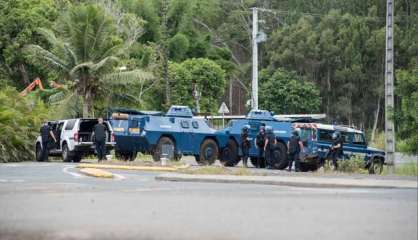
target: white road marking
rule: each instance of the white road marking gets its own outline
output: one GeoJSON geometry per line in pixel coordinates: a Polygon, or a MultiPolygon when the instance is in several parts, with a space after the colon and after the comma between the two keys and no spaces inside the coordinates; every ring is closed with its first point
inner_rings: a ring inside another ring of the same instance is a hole
{"type": "Polygon", "coordinates": [[[127,178],[125,176],[118,174],[112,173],[114,176],[116,181],[117,180],[124,180],[127,178]]]}
{"type": "Polygon", "coordinates": [[[0,179],[0,183],[20,183],[25,182],[25,180],[19,179],[0,179]]]}
{"type": "Polygon", "coordinates": [[[63,168],[62,171],[64,173],[72,175],[75,178],[84,178],[85,176],[81,174],[69,171],[69,169],[73,169],[76,167],[72,166],[67,166],[63,168]]]}

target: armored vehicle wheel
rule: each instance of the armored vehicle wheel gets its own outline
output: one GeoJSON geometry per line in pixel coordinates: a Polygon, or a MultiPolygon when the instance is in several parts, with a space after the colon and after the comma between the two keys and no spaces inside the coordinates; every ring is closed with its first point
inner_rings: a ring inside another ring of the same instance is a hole
{"type": "Polygon", "coordinates": [[[129,157],[128,160],[130,161],[134,161],[135,160],[137,156],[137,152],[135,151],[129,153],[129,157]]]}
{"type": "Polygon", "coordinates": [[[175,155],[174,157],[175,149],[175,144],[172,139],[171,139],[168,137],[161,137],[159,140],[157,145],[153,153],[153,160],[156,161],[160,161],[161,156],[163,147],[163,145],[168,145],[172,146],[172,149],[174,149],[173,154],[172,154],[168,156],[170,161],[176,160],[175,155]]]}
{"type": "Polygon", "coordinates": [[[40,143],[38,143],[37,142],[35,151],[36,155],[36,161],[44,161],[42,154],[42,148],[40,143]]]}
{"type": "MultiPolygon", "coordinates": [[[[251,157],[250,160],[253,166],[256,167],[257,165],[257,157],[251,157]]],[[[260,164],[260,168],[265,168],[265,158],[262,158],[260,164]]]]}
{"type": "Polygon", "coordinates": [[[383,162],[378,158],[374,158],[371,163],[368,170],[369,172],[369,174],[381,174],[383,170],[383,162]]]}
{"type": "Polygon", "coordinates": [[[115,154],[116,158],[122,160],[127,161],[129,157],[127,153],[128,152],[125,152],[115,151],[115,154]]]}
{"type": "Polygon", "coordinates": [[[279,142],[277,145],[276,149],[274,151],[275,166],[276,168],[281,170],[285,169],[288,165],[287,151],[285,146],[284,144],[279,142]]]}
{"type": "Polygon", "coordinates": [[[230,139],[229,138],[227,145],[222,151],[221,158],[221,162],[226,166],[235,166],[240,160],[239,156],[238,155],[238,148],[237,144],[234,140],[230,139]]]}
{"type": "Polygon", "coordinates": [[[217,144],[213,139],[205,139],[200,148],[199,163],[209,165],[214,163],[218,156],[219,152],[217,144]]]}

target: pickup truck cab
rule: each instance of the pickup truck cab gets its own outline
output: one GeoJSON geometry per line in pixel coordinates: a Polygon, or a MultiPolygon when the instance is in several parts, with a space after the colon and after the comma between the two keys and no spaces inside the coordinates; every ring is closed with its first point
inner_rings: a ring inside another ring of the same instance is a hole
{"type": "MultiPolygon", "coordinates": [[[[49,155],[55,156],[60,155],[62,156],[64,162],[80,162],[83,156],[90,155],[95,153],[95,148],[93,136],[93,127],[98,123],[97,119],[86,119],[78,118],[76,119],[71,119],[52,121],[48,122],[52,131],[57,139],[56,143],[51,139],[48,145],[49,151],[49,155]]],[[[112,127],[108,121],[104,121],[107,131],[106,148],[107,152],[114,148],[115,144],[112,127]]],[[[42,161],[41,157],[42,143],[41,136],[37,136],[35,145],[37,161],[42,161]]]]}
{"type": "Polygon", "coordinates": [[[343,126],[318,123],[294,123],[292,128],[300,130],[300,136],[305,148],[305,152],[302,154],[301,165],[305,168],[313,168],[312,170],[320,166],[320,165],[326,158],[333,141],[332,137],[333,133],[337,131],[341,133],[344,141],[343,148],[344,160],[348,160],[353,156],[358,156],[364,159],[365,163],[364,166],[371,174],[380,173],[383,169],[383,165],[385,162],[385,151],[368,146],[364,132],[354,128],[343,126]]]}

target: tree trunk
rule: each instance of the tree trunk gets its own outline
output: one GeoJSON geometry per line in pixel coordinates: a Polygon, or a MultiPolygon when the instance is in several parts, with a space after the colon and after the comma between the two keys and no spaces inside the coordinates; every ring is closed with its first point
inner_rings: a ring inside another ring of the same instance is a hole
{"type": "Polygon", "coordinates": [[[229,83],[229,104],[231,115],[233,112],[232,106],[233,100],[233,79],[231,76],[229,83]]]}
{"type": "Polygon", "coordinates": [[[330,117],[330,102],[331,88],[330,73],[330,69],[328,66],[327,71],[327,80],[326,78],[327,84],[327,97],[326,95],[327,100],[326,113],[327,117],[330,117]]]}
{"type": "Polygon", "coordinates": [[[377,108],[375,112],[374,124],[373,125],[371,137],[371,141],[373,142],[375,138],[375,133],[377,128],[379,115],[380,111],[380,103],[381,99],[380,96],[378,97],[377,108]]]}
{"type": "Polygon", "coordinates": [[[23,63],[19,63],[18,66],[19,71],[21,74],[22,78],[22,82],[26,85],[30,84],[30,82],[29,77],[24,64],[23,63]]]}

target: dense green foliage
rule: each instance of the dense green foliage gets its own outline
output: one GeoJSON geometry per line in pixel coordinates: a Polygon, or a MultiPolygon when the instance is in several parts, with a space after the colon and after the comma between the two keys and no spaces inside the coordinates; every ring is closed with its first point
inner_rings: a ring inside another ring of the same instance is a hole
{"type": "Polygon", "coordinates": [[[20,97],[15,89],[7,87],[0,90],[0,162],[31,161],[34,159],[34,143],[39,132],[39,129],[43,120],[47,119],[47,110],[44,105],[43,102],[36,98],[32,99],[20,97]]]}
{"type": "Polygon", "coordinates": [[[417,135],[418,127],[418,68],[414,69],[416,70],[408,71],[403,70],[397,72],[397,80],[398,80],[396,88],[398,95],[403,96],[400,100],[400,107],[396,109],[395,115],[395,119],[399,126],[399,130],[398,130],[400,138],[405,141],[406,151],[418,154],[418,133],[417,135]]]}
{"type": "Polygon", "coordinates": [[[319,95],[319,91],[313,83],[304,80],[293,72],[288,72],[282,69],[277,69],[274,73],[270,74],[267,70],[260,73],[260,107],[264,109],[269,109],[277,113],[289,114],[302,113],[316,113],[319,111],[321,103],[321,99],[319,95]]]}
{"type": "MultiPolygon", "coordinates": [[[[172,103],[197,107],[193,94],[195,87],[202,94],[199,103],[202,112],[210,111],[214,113],[221,102],[225,101],[233,114],[244,114],[249,110],[245,103],[250,99],[251,79],[251,6],[277,10],[272,12],[259,11],[259,29],[267,34],[267,41],[259,44],[260,90],[259,94],[261,106],[280,113],[326,112],[329,121],[355,125],[373,133],[384,130],[384,104],[385,30],[386,0],[245,0],[241,1],[231,0],[81,0],[77,1],[49,0],[9,0],[0,2],[0,84],[12,86],[19,90],[24,89],[32,79],[40,76],[47,88],[52,80],[64,85],[66,90],[42,98],[49,108],[53,110],[55,118],[85,115],[103,115],[108,108],[119,107],[164,110],[172,103]]],[[[396,84],[397,88],[394,114],[397,136],[409,146],[417,146],[416,94],[418,59],[418,2],[413,0],[395,1],[394,30],[396,84]]],[[[416,152],[416,148],[410,148],[409,152],[416,152]]]]}
{"type": "Polygon", "coordinates": [[[51,27],[58,14],[58,10],[57,6],[53,0],[17,0],[15,1],[0,1],[0,78],[13,79],[9,84],[19,87],[26,85],[34,78],[38,76],[46,76],[48,70],[38,66],[35,66],[28,61],[27,57],[22,50],[26,44],[37,44],[43,41],[36,32],[37,27],[51,27]]]}
{"type": "Polygon", "coordinates": [[[223,95],[225,84],[224,70],[219,65],[213,61],[208,59],[199,58],[197,59],[189,59],[179,64],[173,63],[170,66],[170,79],[172,79],[172,87],[177,90],[173,94],[173,104],[182,104],[195,107],[197,109],[193,94],[196,90],[201,96],[199,102],[200,112],[216,112],[219,106],[219,100],[223,95]]]}

